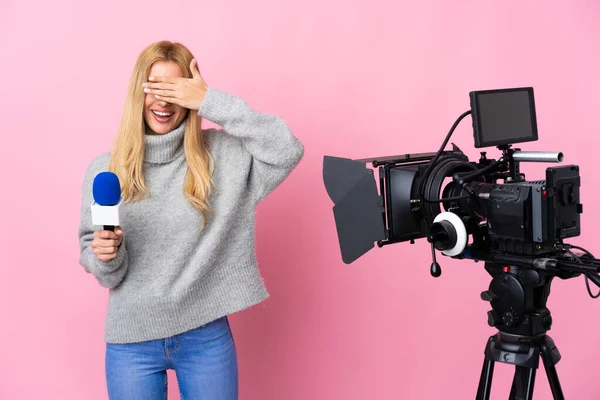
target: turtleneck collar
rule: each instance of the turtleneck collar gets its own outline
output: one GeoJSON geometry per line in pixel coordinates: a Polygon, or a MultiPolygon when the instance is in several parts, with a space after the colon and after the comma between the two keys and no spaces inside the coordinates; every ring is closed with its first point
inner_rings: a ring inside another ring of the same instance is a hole
{"type": "Polygon", "coordinates": [[[185,118],[182,123],[176,128],[165,134],[145,134],[145,152],[144,161],[151,163],[168,163],[175,159],[182,154],[184,150],[183,141],[186,123],[185,118]]]}

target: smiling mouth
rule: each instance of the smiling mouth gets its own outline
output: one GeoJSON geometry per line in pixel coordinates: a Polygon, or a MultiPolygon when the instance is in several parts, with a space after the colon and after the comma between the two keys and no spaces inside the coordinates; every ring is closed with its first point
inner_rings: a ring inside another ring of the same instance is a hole
{"type": "Polygon", "coordinates": [[[165,112],[153,110],[151,110],[154,117],[158,122],[163,123],[168,122],[174,114],[173,112],[165,112]]]}

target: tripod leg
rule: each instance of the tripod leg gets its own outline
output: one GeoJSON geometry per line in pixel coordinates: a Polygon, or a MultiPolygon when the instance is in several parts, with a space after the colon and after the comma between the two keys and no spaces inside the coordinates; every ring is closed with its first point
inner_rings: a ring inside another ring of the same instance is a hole
{"type": "Polygon", "coordinates": [[[486,347],[484,353],[485,355],[478,388],[477,393],[476,400],[489,400],[491,391],[492,381],[493,374],[495,361],[490,357],[490,347],[492,347],[495,341],[495,336],[491,336],[486,343],[486,347]]]}
{"type": "Polygon", "coordinates": [[[563,393],[555,366],[556,362],[560,359],[560,356],[557,357],[558,352],[555,347],[551,349],[545,344],[541,346],[541,356],[546,372],[553,397],[554,400],[564,400],[564,396],[563,393]]]}
{"type": "Polygon", "coordinates": [[[509,397],[510,400],[532,400],[533,396],[536,372],[536,368],[531,368],[516,366],[511,391],[509,397]]]}
{"type": "Polygon", "coordinates": [[[486,358],[484,362],[481,374],[476,400],[489,400],[491,391],[492,381],[494,366],[494,361],[486,358]]]}

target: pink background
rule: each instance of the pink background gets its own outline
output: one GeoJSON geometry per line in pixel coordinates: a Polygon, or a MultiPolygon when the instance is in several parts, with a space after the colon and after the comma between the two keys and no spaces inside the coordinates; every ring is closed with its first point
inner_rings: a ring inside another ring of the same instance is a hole
{"type": "MultiPolygon", "coordinates": [[[[110,149],[119,121],[129,76],[138,53],[149,43],[161,39],[181,40],[195,52],[207,84],[245,98],[254,108],[283,116],[306,147],[305,159],[284,184],[259,207],[257,226],[258,256],[271,297],[267,302],[231,317],[240,359],[241,399],[331,400],[388,399],[474,399],[486,338],[494,332],[485,324],[488,305],[478,298],[490,281],[481,264],[442,259],[443,276],[436,280],[429,276],[430,252],[424,241],[375,249],[351,266],[344,265],[339,254],[330,202],[322,182],[321,167],[324,154],[357,157],[437,150],[454,120],[468,108],[469,90],[534,85],[541,140],[522,149],[564,151],[566,162],[581,165],[584,212],[582,236],[572,241],[599,254],[600,215],[596,203],[600,178],[592,171],[598,160],[600,115],[598,60],[600,7],[592,1],[485,1],[370,1],[276,0],[195,2],[171,1],[36,2],[3,0],[0,6],[1,91],[0,110],[3,143],[0,147],[2,227],[0,231],[0,399],[105,399],[103,324],[107,292],[78,265],[77,231],[81,183],[86,166],[95,155],[110,149]]],[[[582,278],[555,282],[549,304],[555,320],[551,333],[564,357],[557,367],[567,398],[582,400],[600,398],[597,364],[600,354],[600,302],[589,298],[582,278]]],[[[493,399],[507,398],[513,367],[497,365],[493,399]]],[[[469,117],[456,130],[453,140],[475,158],[469,117]]],[[[545,374],[539,370],[535,398],[551,398],[545,374]]],[[[530,179],[542,179],[545,165],[528,165],[524,170],[530,179]]],[[[170,399],[178,398],[172,383],[170,399]]]]}

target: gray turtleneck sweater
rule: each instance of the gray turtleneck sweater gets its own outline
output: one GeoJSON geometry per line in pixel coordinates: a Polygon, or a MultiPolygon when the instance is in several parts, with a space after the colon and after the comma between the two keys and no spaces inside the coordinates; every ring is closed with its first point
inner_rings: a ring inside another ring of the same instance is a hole
{"type": "Polygon", "coordinates": [[[145,135],[144,177],[151,194],[142,200],[124,204],[121,225],[124,237],[116,258],[106,264],[98,260],[91,247],[94,231],[102,228],[91,224],[92,183],[95,176],[108,168],[109,154],[103,154],[92,161],[87,170],[83,185],[81,220],[79,228],[80,263],[86,271],[94,275],[101,285],[111,289],[105,324],[105,340],[110,343],[128,343],[168,337],[200,326],[213,320],[256,304],[267,298],[268,294],[261,278],[255,254],[254,229],[255,210],[258,202],[275,189],[297,165],[303,156],[303,145],[292,134],[283,120],[275,116],[255,112],[241,99],[210,88],[197,114],[223,128],[204,130],[215,165],[216,192],[210,200],[213,211],[207,219],[205,229],[201,230],[202,214],[195,209],[184,195],[183,186],[187,166],[183,148],[184,123],[166,135],[145,135]]]}

